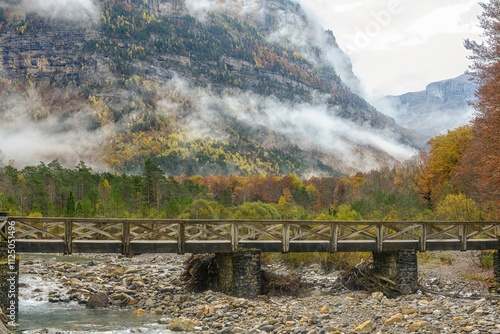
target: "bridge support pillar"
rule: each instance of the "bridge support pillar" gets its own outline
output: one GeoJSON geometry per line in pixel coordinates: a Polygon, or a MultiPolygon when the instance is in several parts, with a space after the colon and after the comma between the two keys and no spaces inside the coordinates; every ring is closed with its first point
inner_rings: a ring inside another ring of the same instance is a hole
{"type": "Polygon", "coordinates": [[[215,289],[222,292],[238,297],[247,298],[255,298],[261,294],[262,285],[261,278],[261,252],[256,250],[239,250],[229,254],[216,254],[216,259],[218,270],[217,281],[215,289]]]}
{"type": "Polygon", "coordinates": [[[400,251],[396,252],[373,252],[374,264],[374,268],[375,272],[397,283],[397,289],[403,294],[411,294],[415,292],[417,288],[418,276],[418,265],[416,252],[412,251],[400,251]]]}
{"type": "Polygon", "coordinates": [[[9,243],[6,241],[0,241],[0,306],[3,312],[7,317],[7,324],[10,326],[14,326],[18,319],[18,307],[19,285],[19,258],[12,252],[9,253],[9,243]]]}
{"type": "Polygon", "coordinates": [[[500,285],[500,250],[496,250],[494,254],[494,266],[493,264],[494,274],[495,280],[498,285],[500,285]]]}

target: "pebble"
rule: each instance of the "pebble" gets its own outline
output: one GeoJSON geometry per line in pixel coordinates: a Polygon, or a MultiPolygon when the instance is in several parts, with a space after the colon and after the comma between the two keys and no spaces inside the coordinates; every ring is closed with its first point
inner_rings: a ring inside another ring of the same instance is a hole
{"type": "MultiPolygon", "coordinates": [[[[264,296],[251,300],[233,297],[214,291],[195,293],[187,292],[179,279],[186,257],[166,254],[153,256],[143,255],[132,258],[105,256],[81,264],[60,262],[53,260],[33,260],[21,265],[21,275],[34,275],[58,284],[46,297],[53,303],[64,303],[73,300],[83,303],[96,291],[106,291],[113,307],[133,310],[136,315],[153,314],[158,317],[158,324],[167,329],[207,334],[216,333],[277,333],[317,334],[330,333],[344,334],[351,333],[434,333],[438,332],[461,333],[481,333],[500,334],[500,326],[497,321],[500,317],[499,301],[488,294],[487,287],[484,291],[463,289],[455,299],[456,286],[463,287],[463,282],[455,282],[444,277],[421,277],[422,284],[438,293],[419,291],[414,294],[391,299],[378,292],[334,290],[332,286],[336,273],[328,274],[314,266],[302,272],[302,281],[315,283],[313,290],[301,297],[277,296],[264,296]],[[487,296],[474,299],[469,296],[487,296]]],[[[33,289],[31,298],[36,299],[42,296],[42,289],[33,289]]]]}

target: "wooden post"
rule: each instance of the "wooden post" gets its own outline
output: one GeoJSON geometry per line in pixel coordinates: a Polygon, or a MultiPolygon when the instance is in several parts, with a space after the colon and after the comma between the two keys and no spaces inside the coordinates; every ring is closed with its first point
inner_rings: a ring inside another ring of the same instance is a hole
{"type": "Polygon", "coordinates": [[[282,240],[283,246],[283,253],[287,253],[289,252],[290,242],[290,225],[288,221],[287,221],[283,223],[282,230],[282,234],[283,242],[282,240]]]}
{"type": "Polygon", "coordinates": [[[420,251],[424,252],[425,251],[427,250],[427,227],[425,223],[421,223],[420,247],[420,251]]]}
{"type": "Polygon", "coordinates": [[[69,255],[72,254],[72,237],[73,233],[72,231],[73,223],[70,221],[66,221],[65,223],[65,227],[64,246],[64,253],[65,255],[69,255]]]}
{"type": "Polygon", "coordinates": [[[333,253],[338,251],[338,225],[339,224],[335,223],[331,225],[330,237],[331,251],[333,253]]]}
{"type": "Polygon", "coordinates": [[[383,227],[381,223],[379,223],[377,224],[376,235],[377,251],[380,252],[384,251],[383,250],[383,227]]]}
{"type": "Polygon", "coordinates": [[[459,233],[461,244],[461,251],[466,251],[467,249],[467,241],[466,226],[465,224],[461,224],[459,227],[459,233]]]}
{"type": "Polygon", "coordinates": [[[180,255],[185,254],[186,245],[185,244],[185,222],[179,222],[178,231],[178,254],[180,255]]]}
{"type": "Polygon", "coordinates": [[[122,223],[122,254],[128,257],[132,256],[131,252],[130,235],[130,222],[127,221],[122,223]]]}
{"type": "Polygon", "coordinates": [[[231,225],[231,243],[232,251],[234,252],[238,249],[239,237],[239,227],[237,222],[233,222],[231,225]]]}

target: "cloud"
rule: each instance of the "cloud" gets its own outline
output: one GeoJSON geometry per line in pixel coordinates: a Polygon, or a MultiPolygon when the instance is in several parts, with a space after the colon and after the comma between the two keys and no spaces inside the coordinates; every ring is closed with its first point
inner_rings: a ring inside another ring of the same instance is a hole
{"type": "MultiPolygon", "coordinates": [[[[202,1],[194,0],[186,0],[186,6],[190,14],[204,21],[208,12],[219,12],[254,20],[257,25],[264,25],[267,31],[265,37],[270,42],[299,51],[306,59],[314,64],[322,66],[326,64],[334,68],[337,74],[350,89],[356,93],[361,93],[359,82],[352,72],[352,65],[349,58],[332,42],[331,36],[327,36],[325,28],[319,24],[314,14],[307,11],[305,17],[301,11],[297,12],[294,7],[299,2],[271,3],[260,0],[223,0],[219,1],[213,0],[202,1]],[[272,23],[266,22],[266,17],[273,17],[272,23]]],[[[346,8],[352,9],[352,4],[348,4],[346,8]]],[[[356,6],[362,4],[357,2],[356,6]]]]}
{"type": "MultiPolygon", "coordinates": [[[[313,103],[291,104],[280,101],[273,97],[265,97],[249,92],[230,93],[216,94],[208,89],[194,87],[185,80],[176,77],[167,85],[175,89],[182,96],[190,97],[196,112],[187,117],[185,121],[191,131],[189,137],[202,138],[206,136],[223,140],[227,140],[227,134],[220,132],[218,125],[226,123],[228,119],[234,119],[254,129],[270,129],[276,133],[285,137],[293,144],[306,151],[316,150],[334,157],[342,171],[347,172],[355,170],[367,171],[389,165],[393,162],[405,160],[417,153],[414,148],[401,144],[398,140],[398,135],[388,129],[382,130],[373,129],[336,116],[325,104],[326,96],[318,96],[313,103]]],[[[277,145],[269,138],[263,138],[258,138],[270,145],[277,145]]]]}
{"type": "Polygon", "coordinates": [[[94,159],[96,152],[103,141],[108,129],[102,128],[92,131],[92,119],[91,114],[87,109],[82,109],[70,115],[51,115],[45,114],[46,108],[43,104],[40,94],[34,89],[30,89],[23,94],[12,94],[6,99],[1,101],[3,105],[8,106],[0,116],[2,126],[0,133],[0,149],[4,154],[7,160],[14,160],[15,164],[21,166],[34,164],[40,161],[50,161],[56,159],[74,166],[80,159],[88,162],[90,166],[102,168],[102,164],[94,159]]]}
{"type": "Polygon", "coordinates": [[[476,0],[443,0],[439,1],[429,0],[380,0],[357,2],[353,3],[348,0],[329,1],[325,0],[301,0],[301,4],[317,17],[318,22],[323,26],[333,30],[339,45],[351,57],[354,72],[361,81],[370,98],[377,98],[382,95],[395,95],[424,89],[428,83],[458,76],[466,70],[469,64],[468,53],[462,45],[465,38],[479,39],[480,31],[478,27],[477,15],[481,12],[481,8],[476,0]],[[399,3],[399,11],[390,11],[391,3],[395,4],[399,3]],[[392,14],[384,19],[383,12],[392,14]]]}
{"type": "Polygon", "coordinates": [[[40,15],[45,17],[63,19],[77,22],[88,23],[94,23],[99,19],[100,9],[92,0],[23,0],[22,5],[28,11],[35,11],[40,15]]]}

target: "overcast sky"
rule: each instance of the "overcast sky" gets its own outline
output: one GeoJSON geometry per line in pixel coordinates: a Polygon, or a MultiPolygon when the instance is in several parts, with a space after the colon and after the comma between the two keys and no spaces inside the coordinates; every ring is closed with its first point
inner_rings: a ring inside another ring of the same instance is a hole
{"type": "Polygon", "coordinates": [[[423,90],[428,83],[458,76],[466,71],[469,63],[467,57],[469,53],[463,46],[463,40],[467,38],[478,40],[481,32],[477,25],[478,21],[477,16],[482,12],[477,0],[469,0],[300,0],[302,6],[316,15],[324,27],[333,31],[339,45],[351,58],[354,70],[368,94],[373,96],[386,95],[396,95],[411,91],[423,90]]]}

